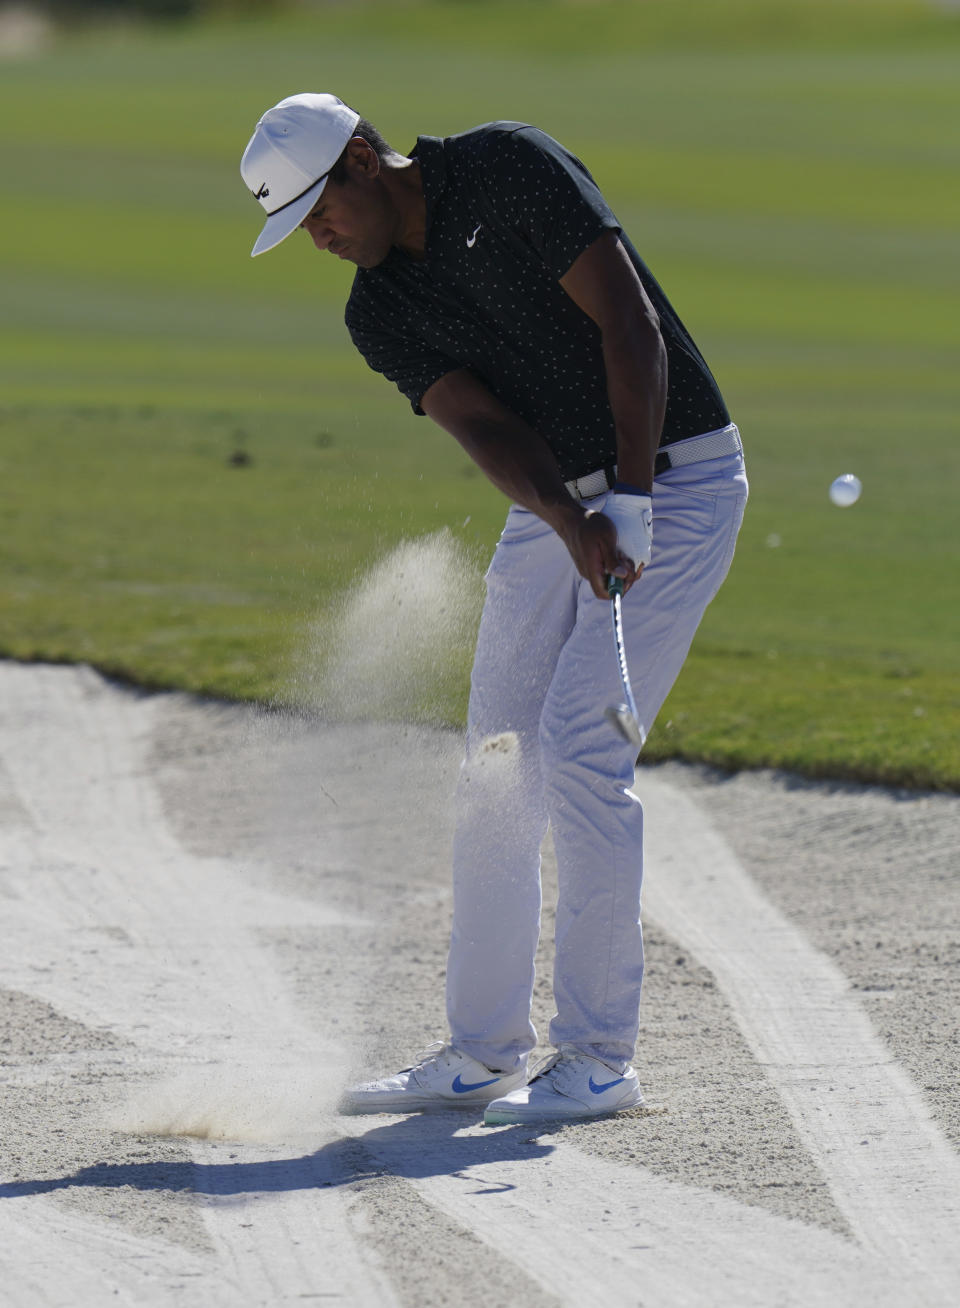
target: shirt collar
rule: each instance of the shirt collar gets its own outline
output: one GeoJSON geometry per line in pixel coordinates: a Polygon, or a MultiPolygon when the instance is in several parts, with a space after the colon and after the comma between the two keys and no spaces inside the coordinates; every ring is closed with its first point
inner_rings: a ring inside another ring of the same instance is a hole
{"type": "Polygon", "coordinates": [[[438,137],[422,136],[417,139],[416,146],[411,156],[417,159],[420,167],[426,210],[426,239],[428,242],[435,208],[446,187],[447,181],[443,139],[438,137]]]}
{"type": "MultiPolygon", "coordinates": [[[[420,167],[425,203],[425,247],[423,260],[414,260],[397,246],[392,246],[381,268],[396,261],[399,265],[425,267],[429,262],[430,231],[436,206],[447,186],[447,178],[443,138],[421,135],[408,157],[416,160],[420,167]]],[[[363,270],[358,270],[358,278],[363,270]]]]}

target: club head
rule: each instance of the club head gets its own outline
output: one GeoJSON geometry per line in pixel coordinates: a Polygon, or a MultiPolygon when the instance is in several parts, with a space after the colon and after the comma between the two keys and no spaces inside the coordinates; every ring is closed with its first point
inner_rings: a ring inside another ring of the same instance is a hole
{"type": "Polygon", "coordinates": [[[605,709],[605,717],[624,738],[638,749],[642,748],[644,741],[639,725],[626,703],[616,706],[611,706],[605,709]]]}

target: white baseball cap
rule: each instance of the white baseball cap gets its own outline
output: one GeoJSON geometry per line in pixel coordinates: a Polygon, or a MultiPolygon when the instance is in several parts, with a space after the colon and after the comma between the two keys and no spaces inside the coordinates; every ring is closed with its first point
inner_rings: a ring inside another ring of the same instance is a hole
{"type": "Polygon", "coordinates": [[[360,116],[334,95],[325,93],[302,93],[285,98],[265,113],[258,123],[242,157],[241,174],[245,183],[269,216],[251,252],[255,256],[276,246],[295,230],[311,210],[324,189],[329,174],[353,135],[360,116]]]}

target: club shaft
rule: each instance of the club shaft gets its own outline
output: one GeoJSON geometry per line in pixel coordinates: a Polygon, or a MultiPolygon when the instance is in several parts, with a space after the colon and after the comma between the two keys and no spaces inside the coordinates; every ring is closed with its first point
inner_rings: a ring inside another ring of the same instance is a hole
{"type": "Polygon", "coordinates": [[[639,719],[630,681],[623,632],[621,592],[617,589],[612,592],[611,613],[619,671],[627,705],[639,726],[639,719]]]}

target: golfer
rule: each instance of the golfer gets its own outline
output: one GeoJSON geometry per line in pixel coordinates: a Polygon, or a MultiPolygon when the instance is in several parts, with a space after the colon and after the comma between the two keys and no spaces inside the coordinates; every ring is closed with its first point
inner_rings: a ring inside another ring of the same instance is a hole
{"type": "Polygon", "coordinates": [[[408,157],[395,152],[372,126],[332,94],[297,94],[264,113],[242,158],[242,179],[268,215],[252,253],[256,256],[301,228],[316,248],[357,265],[345,317],[352,341],[371,367],[395,384],[412,406],[452,434],[511,505],[492,561],[472,675],[465,757],[459,780],[453,858],[454,904],[446,993],[449,1035],[402,1072],[347,1091],[342,1111],[395,1113],[457,1106],[483,1111],[486,1123],[577,1119],[626,1111],[643,1102],[634,1068],[643,964],[640,912],[643,812],[632,786],[637,748],[612,728],[603,710],[623,698],[610,624],[609,577],[622,579],[625,646],[640,720],[649,729],[682,666],[700,619],[729,569],[748,493],[740,437],[701,354],[580,160],[541,130],[519,122],[493,122],[447,138],[421,136],[408,157]],[[552,1043],[556,1052],[530,1076],[527,1063],[538,1037],[530,1019],[535,957],[540,925],[540,848],[551,826],[559,873],[552,1043]],[[505,733],[517,734],[517,766],[508,795],[487,783],[482,743],[505,733]]]}

